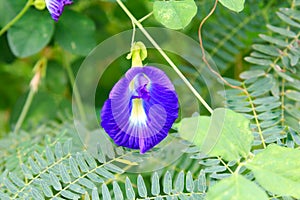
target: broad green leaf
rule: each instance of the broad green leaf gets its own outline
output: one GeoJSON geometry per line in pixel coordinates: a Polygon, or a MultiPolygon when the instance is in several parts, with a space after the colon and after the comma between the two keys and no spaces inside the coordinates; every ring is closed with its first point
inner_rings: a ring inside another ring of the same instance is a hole
{"type": "Polygon", "coordinates": [[[191,142],[198,146],[201,146],[203,143],[205,137],[209,129],[211,118],[208,116],[196,116],[198,117],[184,118],[182,119],[179,125],[179,127],[178,131],[181,137],[186,140],[191,142]]]}
{"type": "Polygon", "coordinates": [[[252,161],[245,166],[253,171],[256,181],[263,187],[267,190],[275,194],[282,196],[292,196],[298,199],[300,198],[300,159],[300,152],[299,150],[283,147],[273,144],[271,144],[263,151],[255,156],[252,161]]]}
{"type": "Polygon", "coordinates": [[[69,10],[65,10],[58,23],[57,28],[55,34],[55,38],[59,45],[64,49],[72,53],[85,56],[96,46],[96,41],[94,36],[95,32],[95,25],[93,21],[87,17],[79,13],[69,10]]]}
{"type": "Polygon", "coordinates": [[[22,58],[30,56],[37,53],[45,47],[49,42],[53,34],[54,28],[54,24],[53,20],[49,17],[48,13],[42,13],[33,9],[30,9],[18,22],[9,29],[7,34],[8,40],[9,45],[14,55],[22,58]]]}
{"type": "Polygon", "coordinates": [[[155,1],[153,5],[153,13],[156,19],[161,23],[168,28],[173,29],[182,29],[186,27],[191,21],[196,14],[197,12],[197,7],[194,1],[195,0],[185,0],[179,1],[172,0],[168,1],[155,1]]]}
{"type": "Polygon", "coordinates": [[[249,128],[249,120],[245,118],[242,114],[236,113],[230,109],[219,108],[214,110],[211,117],[203,116],[183,119],[179,127],[179,132],[181,137],[193,143],[199,147],[202,153],[208,154],[211,156],[220,156],[226,160],[230,161],[233,160],[238,160],[241,156],[246,158],[250,151],[252,142],[253,142],[253,137],[249,128]],[[196,131],[195,137],[193,137],[196,131]]]}
{"type": "Polygon", "coordinates": [[[244,8],[244,6],[245,0],[219,0],[220,3],[227,8],[233,11],[238,12],[242,11],[244,8]]]}
{"type": "Polygon", "coordinates": [[[257,185],[249,180],[238,174],[235,174],[230,177],[222,180],[215,185],[208,191],[207,196],[207,200],[241,200],[239,199],[248,200],[268,200],[268,197],[266,193],[257,185]]]}
{"type": "Polygon", "coordinates": [[[26,0],[11,1],[5,0],[0,0],[0,27],[4,27],[8,22],[14,18],[26,3],[26,0]]]}

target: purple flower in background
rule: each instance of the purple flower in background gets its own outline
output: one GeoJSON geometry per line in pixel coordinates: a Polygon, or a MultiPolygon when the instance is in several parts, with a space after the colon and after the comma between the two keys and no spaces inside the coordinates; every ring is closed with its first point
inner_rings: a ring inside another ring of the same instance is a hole
{"type": "Polygon", "coordinates": [[[143,67],[134,67],[128,70],[124,77],[118,81],[110,92],[109,99],[105,102],[101,112],[101,125],[116,144],[122,146],[134,149],[140,149],[140,153],[144,153],[159,143],[167,136],[172,125],[178,116],[178,111],[179,107],[177,95],[174,86],[163,71],[154,67],[148,66],[143,67]]]}
{"type": "Polygon", "coordinates": [[[58,20],[62,13],[64,9],[65,4],[66,5],[68,5],[72,4],[72,1],[70,0],[45,0],[46,5],[48,10],[49,10],[50,13],[52,18],[56,21],[58,21],[58,20]]]}

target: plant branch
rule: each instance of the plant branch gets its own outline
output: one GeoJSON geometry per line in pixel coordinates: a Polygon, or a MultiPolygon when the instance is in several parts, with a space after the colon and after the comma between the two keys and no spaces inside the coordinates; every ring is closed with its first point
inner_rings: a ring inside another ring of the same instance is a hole
{"type": "Polygon", "coordinates": [[[206,102],[191,84],[178,68],[174,63],[161,48],[148,32],[147,32],[143,26],[132,14],[123,3],[121,0],[116,0],[119,5],[132,21],[141,31],[145,36],[152,44],[162,56],[169,64],[178,75],[184,82],[191,91],[203,105],[211,114],[213,111],[213,110],[206,102]]]}
{"type": "Polygon", "coordinates": [[[249,102],[251,107],[252,112],[254,116],[254,118],[258,131],[258,133],[262,142],[263,147],[265,150],[266,146],[266,145],[262,130],[258,117],[258,115],[256,111],[255,105],[253,101],[251,96],[247,90],[246,85],[243,83],[244,90],[243,90],[247,96],[249,102]]]}
{"type": "Polygon", "coordinates": [[[31,5],[33,5],[33,0],[28,0],[27,2],[21,11],[9,22],[0,30],[0,36],[2,35],[13,25],[24,15],[31,5]]]}
{"type": "Polygon", "coordinates": [[[228,164],[225,163],[220,156],[216,157],[218,158],[218,161],[219,159],[221,163],[225,166],[228,171],[232,174],[234,173],[228,165],[228,164]]]}
{"type": "Polygon", "coordinates": [[[33,99],[35,92],[33,89],[30,89],[29,93],[26,99],[25,105],[23,107],[20,115],[17,121],[16,125],[14,129],[14,133],[18,132],[23,123],[25,118],[27,114],[33,99]]]}
{"type": "Polygon", "coordinates": [[[43,57],[38,60],[38,61],[35,65],[33,71],[34,71],[34,75],[30,83],[30,90],[25,103],[23,107],[20,115],[17,121],[16,125],[14,129],[14,133],[18,132],[23,123],[25,118],[32,103],[34,95],[38,91],[38,87],[41,81],[45,74],[47,64],[47,60],[43,57]]]}
{"type": "Polygon", "coordinates": [[[213,7],[209,13],[201,22],[198,29],[198,33],[199,43],[202,53],[202,59],[205,64],[206,64],[210,71],[214,74],[224,83],[228,86],[235,89],[243,90],[243,88],[236,86],[231,84],[221,76],[218,72],[213,69],[209,63],[206,58],[205,51],[203,44],[202,33],[202,28],[204,24],[208,19],[214,12],[216,9],[218,2],[218,0],[215,0],[214,6],[213,7]]]}
{"type": "Polygon", "coordinates": [[[154,11],[151,12],[145,16],[138,20],[138,22],[142,23],[142,22],[151,16],[152,16],[153,12],[154,11]]]}

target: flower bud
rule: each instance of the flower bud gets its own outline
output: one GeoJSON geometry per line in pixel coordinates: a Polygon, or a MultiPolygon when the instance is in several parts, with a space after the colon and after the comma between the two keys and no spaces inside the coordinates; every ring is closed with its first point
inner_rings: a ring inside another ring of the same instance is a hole
{"type": "Polygon", "coordinates": [[[126,58],[128,59],[132,59],[132,67],[141,67],[143,66],[142,62],[147,56],[147,50],[145,46],[142,42],[138,41],[140,42],[135,42],[131,48],[131,52],[128,54],[126,58]]]}
{"type": "Polygon", "coordinates": [[[46,6],[45,0],[35,0],[34,3],[35,8],[39,10],[44,10],[46,6]]]}

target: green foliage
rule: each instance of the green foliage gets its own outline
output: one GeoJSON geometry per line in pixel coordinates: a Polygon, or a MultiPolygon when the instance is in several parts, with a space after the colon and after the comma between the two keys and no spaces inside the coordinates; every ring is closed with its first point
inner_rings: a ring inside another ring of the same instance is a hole
{"type": "Polygon", "coordinates": [[[79,13],[70,10],[66,10],[60,21],[57,25],[57,30],[55,34],[55,39],[57,40],[58,44],[62,46],[62,48],[72,53],[80,55],[86,55],[96,46],[95,35],[94,36],[95,30],[95,26],[93,21],[87,17],[79,13]],[[80,30],[84,30],[83,32],[80,30]],[[76,21],[76,23],[73,22],[76,21]]]}
{"type": "Polygon", "coordinates": [[[288,10],[292,13],[297,12],[290,9],[282,9],[277,14],[288,28],[278,27],[268,25],[269,29],[275,33],[271,36],[259,35],[265,42],[264,44],[256,44],[252,47],[256,50],[251,53],[251,57],[247,57],[244,59],[256,65],[250,71],[246,71],[240,74],[240,78],[245,80],[241,82],[234,81],[235,84],[244,88],[244,91],[233,89],[227,90],[225,95],[227,106],[235,111],[245,113],[245,116],[253,122],[251,126],[254,130],[255,141],[253,145],[259,145],[263,143],[271,143],[279,140],[285,138],[289,135],[295,135],[293,130],[300,131],[296,121],[300,119],[296,114],[299,109],[298,103],[287,95],[290,90],[294,91],[299,91],[299,78],[297,75],[295,61],[300,55],[297,51],[298,47],[297,39],[300,35],[294,32],[294,26],[290,26],[292,19],[286,20],[287,16],[284,10],[288,10]]]}
{"type": "Polygon", "coordinates": [[[23,8],[21,7],[25,5],[25,1],[22,0],[18,1],[10,1],[0,0],[0,13],[4,13],[1,15],[0,22],[0,26],[3,27],[15,16],[16,16],[18,12],[23,8]]]}
{"type": "Polygon", "coordinates": [[[222,180],[212,187],[207,194],[207,199],[210,200],[216,200],[220,199],[225,200],[241,199],[248,200],[254,200],[258,199],[263,200],[268,200],[268,197],[266,193],[257,185],[249,180],[238,174],[235,174],[229,178],[222,180]]]}
{"type": "Polygon", "coordinates": [[[22,58],[30,56],[37,53],[47,45],[52,37],[54,30],[54,23],[45,12],[41,16],[40,12],[34,10],[30,10],[30,12],[27,12],[13,27],[8,30],[8,36],[7,34],[9,45],[14,55],[22,58]],[[35,20],[38,18],[40,20],[35,20]]]}
{"type": "Polygon", "coordinates": [[[153,5],[153,11],[155,18],[165,26],[168,28],[173,29],[182,29],[186,27],[191,21],[196,14],[197,12],[197,7],[194,1],[195,0],[190,0],[176,1],[173,0],[169,1],[155,1],[153,5]]]}
{"type": "MultiPolygon", "coordinates": [[[[206,50],[213,59],[221,73],[231,69],[235,69],[230,71],[235,78],[242,72],[244,64],[243,61],[243,57],[247,55],[250,49],[249,47],[257,38],[258,34],[267,32],[266,31],[265,27],[261,25],[268,23],[268,17],[273,18],[273,12],[275,12],[272,7],[275,1],[268,1],[268,4],[260,5],[255,1],[249,0],[246,2],[247,8],[238,14],[238,15],[225,9],[218,7],[215,13],[209,19],[209,23],[206,23],[206,28],[203,29],[203,42],[206,50]]],[[[206,10],[211,8],[206,4],[201,4],[201,8],[200,13],[206,13],[206,10]]],[[[200,17],[203,18],[202,14],[200,17]]]]}
{"type": "Polygon", "coordinates": [[[253,160],[247,164],[247,167],[252,170],[255,176],[256,181],[263,187],[274,194],[285,196],[292,196],[298,199],[300,198],[300,174],[299,170],[300,164],[299,160],[300,152],[299,150],[292,149],[272,144],[267,147],[267,149],[260,153],[255,156],[253,160]],[[284,158],[284,161],[281,159],[284,158]]]}
{"type": "Polygon", "coordinates": [[[201,152],[206,153],[211,156],[220,156],[224,159],[228,161],[238,160],[242,157],[247,157],[250,151],[253,139],[251,132],[249,129],[249,120],[240,114],[228,109],[219,108],[214,110],[210,118],[206,117],[207,116],[194,117],[187,119],[182,120],[179,130],[181,137],[192,142],[199,147],[201,152]],[[195,134],[195,138],[193,138],[193,134],[195,134]],[[197,119],[199,122],[198,124],[197,119]]]}
{"type": "Polygon", "coordinates": [[[89,153],[85,151],[74,153],[71,152],[72,142],[68,141],[63,144],[57,142],[53,148],[46,146],[46,150],[42,155],[35,152],[30,156],[25,164],[21,164],[24,179],[17,177],[13,172],[5,172],[2,178],[4,187],[2,189],[2,195],[6,196],[8,195],[14,198],[32,198],[37,199],[46,197],[49,198],[53,198],[58,197],[72,199],[78,199],[81,195],[86,193],[90,190],[95,190],[96,186],[95,184],[102,183],[109,179],[114,179],[115,175],[123,173],[124,171],[112,162],[125,162],[122,158],[125,154],[119,150],[115,153],[110,152],[110,154],[115,154],[115,157],[110,157],[108,161],[105,157],[105,155],[99,147],[99,153],[95,158],[89,153]]]}
{"type": "MultiPolygon", "coordinates": [[[[125,152],[119,148],[112,151],[116,152],[103,152],[99,146],[98,150],[98,154],[94,156],[84,150],[77,152],[72,151],[72,142],[69,140],[64,143],[57,142],[53,145],[45,147],[45,151],[41,153],[34,152],[29,156],[25,156],[29,159],[21,161],[20,169],[10,172],[6,171],[2,174],[1,179],[3,186],[0,190],[0,197],[4,199],[9,197],[18,198],[27,198],[40,199],[47,198],[56,199],[54,198],[78,199],[81,195],[90,194],[93,198],[108,199],[112,198],[108,188],[111,180],[118,180],[117,177],[125,171],[117,165],[128,163],[132,163],[128,160],[125,160],[126,154],[131,152],[125,152]],[[23,174],[17,175],[19,170],[21,170],[23,174]]],[[[160,191],[160,179],[157,173],[153,174],[151,180],[151,192],[148,193],[144,179],[140,174],[137,178],[137,185],[133,184],[127,176],[124,191],[120,190],[121,187],[118,182],[113,181],[113,190],[115,199],[125,199],[135,199],[136,195],[142,198],[153,196],[157,198],[162,197],[170,198],[180,196],[184,197],[192,196],[196,198],[205,192],[206,184],[203,180],[205,174],[201,172],[199,176],[194,180],[190,171],[185,175],[182,170],[175,179],[170,172],[166,172],[162,180],[162,191],[160,191]]]]}
{"type": "Polygon", "coordinates": [[[236,11],[234,12],[239,12],[243,10],[244,8],[244,6],[245,0],[220,0],[219,2],[224,6],[231,10],[236,11]]]}

